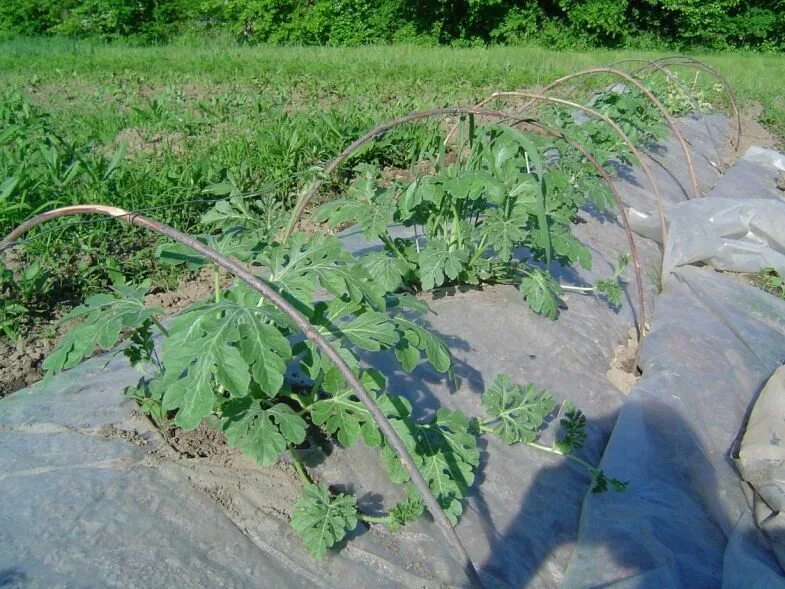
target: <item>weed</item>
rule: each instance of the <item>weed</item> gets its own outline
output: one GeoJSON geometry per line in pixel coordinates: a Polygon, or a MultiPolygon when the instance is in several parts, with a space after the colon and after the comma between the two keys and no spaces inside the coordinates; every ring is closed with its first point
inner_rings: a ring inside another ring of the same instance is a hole
{"type": "Polygon", "coordinates": [[[785,279],[782,278],[774,268],[766,268],[759,272],[759,278],[762,289],[769,293],[779,297],[785,299],[785,279]]]}

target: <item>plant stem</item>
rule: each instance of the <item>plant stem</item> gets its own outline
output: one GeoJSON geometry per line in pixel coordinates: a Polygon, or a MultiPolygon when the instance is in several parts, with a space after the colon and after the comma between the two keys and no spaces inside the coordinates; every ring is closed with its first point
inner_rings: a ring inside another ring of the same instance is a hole
{"type": "Polygon", "coordinates": [[[220,271],[219,267],[215,264],[213,264],[214,292],[215,303],[220,304],[221,293],[220,280],[220,271]]]}
{"type": "Polygon", "coordinates": [[[299,476],[303,483],[309,485],[314,483],[312,481],[305,472],[299,460],[296,456],[294,451],[292,447],[290,447],[289,450],[292,461],[292,464],[299,476]]]}
{"type": "Polygon", "coordinates": [[[595,466],[584,460],[572,454],[567,454],[555,447],[542,445],[536,442],[526,442],[527,445],[533,448],[558,455],[573,461],[582,466],[589,471],[590,474],[597,470],[595,466]]]}
{"type": "Polygon", "coordinates": [[[388,250],[392,252],[402,261],[406,264],[407,268],[410,266],[409,261],[396,246],[392,238],[387,231],[386,231],[378,236],[388,250]]]}
{"type": "Polygon", "coordinates": [[[158,319],[153,316],[151,319],[152,321],[164,336],[168,337],[169,336],[169,332],[158,319]]]}
{"type": "Polygon", "coordinates": [[[582,287],[571,285],[563,284],[559,284],[559,286],[562,290],[575,292],[590,293],[596,291],[596,287],[582,287]]]}
{"type": "MultiPolygon", "coordinates": [[[[324,377],[324,372],[322,369],[319,373],[314,381],[313,385],[310,392],[308,401],[307,405],[309,406],[315,402],[319,391],[323,383],[324,377]]],[[[308,407],[305,408],[308,409],[308,407]]]]}
{"type": "Polygon", "coordinates": [[[476,249],[475,253],[470,260],[467,267],[472,267],[480,258],[484,254],[487,249],[485,243],[487,239],[487,235],[484,234],[482,237],[480,242],[476,249]]]}
{"type": "Polygon", "coordinates": [[[361,521],[368,523],[373,523],[386,524],[391,522],[393,518],[389,515],[379,516],[371,516],[358,511],[357,514],[357,518],[361,521]]]}
{"type": "Polygon", "coordinates": [[[484,421],[479,424],[479,431],[482,433],[492,433],[494,428],[488,425],[489,421],[484,421]]]}

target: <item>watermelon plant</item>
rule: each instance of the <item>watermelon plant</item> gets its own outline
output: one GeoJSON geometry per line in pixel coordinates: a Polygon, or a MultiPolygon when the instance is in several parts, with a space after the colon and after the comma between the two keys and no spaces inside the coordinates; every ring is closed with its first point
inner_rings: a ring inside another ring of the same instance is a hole
{"type": "MultiPolygon", "coordinates": [[[[215,267],[215,293],[209,300],[193,304],[170,322],[165,322],[162,309],[144,304],[150,281],[136,285],[117,282],[108,293],[93,295],[63,319],[80,320],[44,362],[47,377],[78,364],[98,347],[108,349],[125,340],[126,345],[119,351],[146,374],[126,391],[161,428],[195,429],[203,421],[221,429],[230,445],[238,448],[266,467],[289,455],[304,483],[303,497],[293,508],[291,524],[315,558],[320,558],[360,522],[384,524],[394,531],[415,520],[425,511],[425,503],[393,448],[344,375],[310,338],[303,339],[289,316],[240,280],[223,289],[219,268],[215,267]],[[331,493],[325,483],[313,482],[292,451],[306,443],[307,431],[319,429],[344,448],[361,442],[378,450],[392,482],[407,486],[406,497],[382,516],[363,514],[352,495],[331,493]],[[294,371],[304,377],[298,385],[285,377],[294,371]]],[[[407,293],[393,293],[373,277],[363,261],[344,251],[338,238],[315,234],[296,233],[283,244],[272,240],[265,220],[246,228],[231,226],[225,217],[243,215],[239,208],[222,205],[205,215],[205,222],[225,228],[220,234],[200,237],[213,249],[233,255],[258,274],[306,317],[311,326],[337,350],[401,439],[444,514],[455,524],[462,512],[464,499],[471,491],[480,456],[476,440],[482,435],[496,435],[504,444],[521,443],[566,456],[587,468],[595,492],[606,490],[609,481],[620,491],[625,485],[573,455],[586,439],[580,412],[567,413],[561,421],[568,434],[552,448],[537,444],[538,433],[557,406],[552,394],[530,386],[522,389],[501,375],[482,397],[487,415],[474,418],[442,407],[428,420],[415,419],[407,398],[389,393],[385,376],[360,364],[358,351],[377,353],[392,349],[403,370],[410,371],[424,360],[440,372],[450,374],[452,358],[445,344],[421,325],[418,315],[429,312],[425,303],[407,293]]],[[[195,266],[209,263],[201,254],[179,244],[160,248],[159,255],[165,262],[195,266]]]]}
{"type": "MultiPolygon", "coordinates": [[[[412,371],[423,361],[450,377],[452,362],[448,347],[420,323],[428,308],[414,293],[452,284],[515,283],[533,311],[556,319],[562,287],[549,272],[553,263],[590,267],[591,255],[570,231],[580,208],[589,200],[602,209],[612,196],[587,157],[574,157],[567,138],[545,137],[502,125],[475,126],[470,117],[455,148],[441,147],[430,159],[430,172],[406,181],[385,182],[377,168],[363,164],[346,198],[323,205],[318,215],[334,227],[355,222],[369,239],[380,239],[385,249],[356,258],[345,250],[338,238],[317,234],[279,232],[285,217],[279,204],[268,199],[250,203],[237,194],[217,203],[201,219],[206,232],[189,246],[179,243],[158,248],[161,262],[195,268],[213,264],[214,292],[210,299],[192,305],[168,323],[161,309],[144,304],[151,283],[130,284],[118,279],[110,292],[92,296],[64,318],[81,320],[44,362],[47,377],[78,364],[97,348],[110,349],[123,340],[122,354],[146,372],[136,385],[125,390],[161,428],[196,429],[202,422],[221,429],[227,441],[266,467],[288,456],[303,481],[303,496],[292,509],[291,524],[315,558],[321,558],[361,522],[383,524],[393,531],[414,521],[428,509],[456,524],[474,484],[480,458],[478,438],[493,435],[506,444],[519,444],[560,455],[584,468],[592,481],[591,491],[623,490],[627,484],[577,456],[586,439],[586,416],[566,402],[555,416],[561,432],[551,446],[539,439],[558,406],[553,395],[530,384],[522,387],[500,374],[481,397],[485,415],[473,416],[441,407],[426,419],[416,419],[407,398],[389,391],[386,376],[360,362],[360,353],[392,353],[403,371],[412,371]],[[312,479],[293,451],[307,443],[309,431],[319,430],[344,448],[361,442],[377,450],[392,482],[406,486],[405,498],[380,516],[363,513],[352,495],[332,492],[324,482],[312,479]],[[265,295],[241,279],[224,288],[219,265],[206,250],[236,259],[271,290],[265,295]],[[312,331],[336,352],[332,357],[281,305],[280,300],[297,310],[312,331]],[[413,228],[413,239],[393,239],[388,228],[395,222],[413,228]]],[[[602,294],[614,305],[621,303],[618,279],[628,260],[623,255],[612,276],[580,290],[602,294]]]]}
{"type": "MultiPolygon", "coordinates": [[[[449,163],[445,147],[432,161],[433,173],[421,175],[408,182],[397,181],[387,186],[377,169],[369,165],[358,166],[358,177],[345,198],[322,205],[316,217],[335,228],[355,222],[367,238],[381,240],[385,250],[368,254],[363,260],[371,276],[391,292],[402,287],[416,291],[457,284],[515,283],[534,312],[556,319],[562,288],[547,271],[554,260],[568,267],[576,263],[587,269],[591,268],[591,252],[572,235],[571,227],[581,206],[589,200],[601,208],[612,202],[610,192],[587,160],[565,156],[571,152],[566,141],[529,133],[502,125],[486,125],[470,130],[467,140],[460,139],[449,163]],[[393,238],[389,231],[394,223],[413,228],[414,239],[393,238]]],[[[610,280],[601,280],[590,290],[604,293],[616,305],[621,291],[616,280],[622,269],[610,280]]]]}

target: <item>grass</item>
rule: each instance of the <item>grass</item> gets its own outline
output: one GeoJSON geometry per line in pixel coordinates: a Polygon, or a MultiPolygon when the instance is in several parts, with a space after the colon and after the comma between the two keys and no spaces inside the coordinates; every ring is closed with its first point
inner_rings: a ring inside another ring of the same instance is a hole
{"type": "MultiPolygon", "coordinates": [[[[205,41],[201,46],[182,44],[154,47],[135,47],[53,39],[17,39],[0,43],[0,77],[6,85],[28,85],[31,79],[45,90],[58,90],[52,98],[63,110],[83,110],[88,104],[73,105],[77,98],[87,98],[90,104],[101,103],[108,88],[126,82],[136,82],[142,91],[155,92],[177,85],[189,99],[199,94],[214,95],[216,91],[240,91],[288,100],[295,108],[341,104],[344,99],[361,98],[371,106],[408,108],[478,98],[495,89],[531,87],[575,70],[630,57],[653,59],[664,54],[629,51],[596,50],[580,52],[559,52],[537,48],[505,48],[473,49],[433,48],[406,46],[350,48],[288,48],[239,46],[221,39],[205,41]]],[[[736,53],[694,54],[725,74],[742,99],[759,101],[763,106],[765,120],[785,132],[785,90],[779,81],[785,76],[785,62],[779,54],[736,53]]]]}
{"type": "MultiPolygon", "coordinates": [[[[353,48],[287,48],[239,46],[222,38],[146,47],[57,39],[10,39],[0,41],[0,87],[10,90],[0,103],[0,202],[7,182],[17,182],[0,211],[0,234],[39,209],[94,200],[133,209],[153,209],[152,216],[185,230],[192,231],[211,197],[268,190],[285,205],[291,204],[300,183],[291,177],[335,155],[343,146],[379,122],[414,109],[472,102],[495,90],[534,87],[569,72],[630,57],[653,59],[661,54],[603,50],[568,53],[535,48],[454,49],[401,46],[353,48]],[[19,126],[14,136],[1,139],[11,125],[19,126]]],[[[136,277],[153,272],[148,253],[155,244],[147,240],[140,256],[139,233],[101,222],[50,234],[27,245],[22,261],[39,260],[53,300],[76,299],[105,283],[112,274],[94,261],[109,260],[115,271],[136,277]]],[[[781,56],[738,53],[697,55],[725,74],[743,102],[757,101],[763,106],[762,120],[781,136],[785,133],[785,62],[781,56]]],[[[439,139],[433,128],[419,127],[397,132],[363,157],[405,167],[420,148],[439,139]]],[[[22,292],[25,288],[0,273],[0,294],[22,292]]],[[[18,299],[25,308],[33,301],[18,299]]]]}

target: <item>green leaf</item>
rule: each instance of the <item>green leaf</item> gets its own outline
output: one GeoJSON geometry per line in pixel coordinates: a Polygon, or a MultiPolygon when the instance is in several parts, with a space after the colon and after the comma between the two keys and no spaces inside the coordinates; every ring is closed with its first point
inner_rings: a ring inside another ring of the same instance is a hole
{"type": "Polygon", "coordinates": [[[126,140],[122,142],[113,155],[103,175],[102,180],[106,181],[119,166],[126,154],[129,144],[130,143],[126,140]]]}
{"type": "Polygon", "coordinates": [[[544,180],[545,169],[539,150],[530,136],[514,127],[501,126],[494,126],[501,134],[518,143],[524,150],[528,166],[532,172],[536,174],[538,181],[536,185],[538,200],[532,205],[538,221],[538,226],[544,248],[546,262],[549,266],[552,257],[549,222],[547,214],[547,203],[546,186],[544,180]]]}
{"type": "Polygon", "coordinates": [[[586,418],[582,411],[571,403],[565,402],[564,407],[565,413],[564,417],[560,419],[560,424],[564,430],[564,435],[554,445],[566,455],[574,453],[582,448],[587,438],[586,425],[586,418]]]}
{"type": "Polygon", "coordinates": [[[426,247],[420,252],[419,261],[421,276],[421,283],[424,290],[430,290],[443,284],[446,279],[456,280],[460,274],[468,257],[467,251],[460,249],[450,249],[446,241],[442,239],[433,239],[427,243],[426,247]]]}
{"type": "Polygon", "coordinates": [[[339,328],[342,334],[346,336],[352,343],[363,349],[370,351],[377,351],[391,347],[399,341],[399,335],[394,324],[386,313],[370,311],[361,314],[349,322],[341,324],[339,328]]]}
{"type": "MultiPolygon", "coordinates": [[[[470,431],[470,423],[467,417],[460,412],[439,408],[434,418],[426,424],[416,424],[406,417],[391,419],[391,424],[397,431],[415,460],[416,466],[428,483],[434,495],[450,520],[455,524],[463,509],[461,501],[465,498],[474,482],[474,473],[479,463],[479,451],[476,444],[476,438],[470,431]]],[[[394,483],[408,481],[409,476],[392,450],[386,444],[382,451],[382,458],[394,483]]]]}
{"type": "Polygon", "coordinates": [[[301,537],[305,545],[314,558],[321,560],[325,555],[327,550],[345,537],[346,533],[355,529],[358,522],[356,500],[355,496],[340,494],[332,497],[326,485],[321,484],[317,485],[310,484],[303,487],[303,497],[295,504],[291,519],[291,524],[293,528],[301,537]]]}
{"type": "Polygon", "coordinates": [[[158,307],[145,308],[144,299],[150,287],[150,282],[146,281],[138,285],[131,284],[125,285],[117,284],[112,287],[112,292],[94,295],[88,298],[83,305],[78,306],[64,316],[62,321],[80,318],[81,322],[66,335],[60,343],[44,361],[43,368],[48,377],[63,370],[71,368],[93,353],[98,348],[109,349],[119,342],[124,328],[142,328],[145,322],[156,315],[163,315],[163,310],[158,307]]]}
{"type": "Polygon", "coordinates": [[[405,222],[411,219],[417,208],[423,201],[423,191],[421,188],[424,184],[432,182],[432,177],[426,176],[418,178],[411,182],[399,199],[397,206],[397,215],[400,220],[405,222]]]}
{"type": "Polygon", "coordinates": [[[210,357],[198,360],[191,366],[185,376],[168,384],[162,400],[162,408],[168,411],[177,409],[177,414],[174,420],[175,424],[185,430],[195,429],[203,418],[212,412],[215,400],[212,377],[212,369],[214,365],[214,359],[210,357]]]}
{"type": "Polygon", "coordinates": [[[288,339],[282,335],[278,328],[261,320],[261,316],[252,316],[246,318],[247,323],[239,325],[239,349],[246,364],[251,366],[251,372],[254,380],[260,387],[262,391],[270,396],[276,395],[283,385],[286,363],[292,354],[288,339]]]}
{"type": "Polygon", "coordinates": [[[163,264],[176,266],[183,264],[190,270],[197,269],[205,266],[209,263],[204,257],[185,245],[178,243],[165,243],[158,246],[156,250],[156,255],[163,264]]]}
{"type": "Polygon", "coordinates": [[[317,221],[327,221],[329,226],[334,228],[349,223],[356,223],[361,230],[366,239],[374,239],[385,233],[393,222],[395,207],[392,191],[387,190],[377,199],[369,201],[347,200],[339,200],[333,201],[321,206],[317,214],[317,221]]]}
{"type": "Polygon", "coordinates": [[[551,234],[551,240],[555,254],[562,259],[567,261],[571,264],[578,262],[584,269],[591,269],[591,254],[587,247],[580,242],[571,234],[568,226],[553,226],[551,234]]]}
{"type": "Polygon", "coordinates": [[[355,168],[359,175],[348,191],[350,198],[332,201],[322,206],[317,213],[317,221],[326,221],[333,228],[349,223],[356,223],[360,228],[367,239],[374,239],[386,232],[388,228],[393,222],[393,218],[396,208],[393,190],[381,188],[378,184],[378,169],[365,163],[355,168]]]}
{"type": "Polygon", "coordinates": [[[425,509],[424,504],[419,494],[414,486],[410,484],[407,487],[407,498],[394,506],[389,513],[391,520],[387,525],[390,532],[394,533],[398,531],[403,527],[417,520],[423,513],[425,509]]]}
{"type": "Polygon", "coordinates": [[[185,429],[194,429],[201,419],[211,412],[217,386],[223,386],[234,398],[248,395],[251,375],[267,395],[274,396],[282,386],[286,360],[292,355],[287,340],[269,321],[264,307],[247,306],[233,302],[231,296],[218,304],[200,303],[179,316],[171,327],[163,344],[164,384],[168,387],[163,399],[163,407],[168,410],[178,410],[174,423],[185,429]]]}
{"type": "MultiPolygon", "coordinates": [[[[250,209],[246,200],[239,196],[234,196],[227,200],[221,200],[215,203],[212,208],[203,214],[201,218],[201,223],[210,227],[224,230],[236,227],[241,227],[248,228],[256,226],[257,222],[257,217],[250,209]]],[[[214,188],[211,192],[214,194],[228,194],[222,190],[216,193],[214,188]]]]}
{"type": "MultiPolygon", "coordinates": [[[[395,316],[394,321],[403,334],[396,350],[396,355],[406,371],[410,371],[415,367],[412,363],[412,349],[424,351],[428,360],[438,372],[447,372],[452,365],[452,358],[448,348],[440,339],[424,328],[403,316],[395,316]]],[[[419,353],[413,361],[419,360],[419,353]]]]}
{"type": "MultiPolygon", "coordinates": [[[[331,434],[335,435],[340,444],[347,448],[353,446],[361,436],[368,446],[375,447],[381,444],[381,436],[372,417],[364,404],[354,396],[354,391],[348,387],[343,379],[333,368],[328,374],[336,375],[336,379],[332,382],[325,377],[324,388],[331,396],[319,399],[309,406],[312,421],[316,425],[323,426],[325,430],[331,434]]],[[[373,395],[373,388],[368,386],[365,381],[369,394],[373,395]]]]}
{"type": "Polygon", "coordinates": [[[520,292],[524,295],[527,303],[534,312],[555,320],[558,315],[558,296],[561,292],[559,285],[554,281],[550,275],[538,269],[533,269],[528,276],[523,278],[519,287],[520,292]]]}
{"type": "Polygon", "coordinates": [[[11,195],[18,184],[20,180],[18,176],[12,176],[5,179],[0,186],[0,202],[6,201],[11,195]]]}
{"type": "Polygon", "coordinates": [[[479,464],[479,452],[476,447],[476,437],[469,433],[469,420],[461,413],[439,408],[436,417],[431,424],[417,428],[416,439],[417,443],[418,467],[445,512],[455,525],[463,509],[461,501],[468,493],[474,482],[474,472],[479,464]]]}
{"type": "Polygon", "coordinates": [[[622,302],[622,290],[618,281],[610,279],[600,279],[595,284],[596,291],[604,294],[612,307],[619,307],[622,302]]]}
{"type": "Polygon", "coordinates": [[[343,250],[341,242],[337,238],[316,234],[296,233],[290,237],[285,245],[277,245],[266,249],[259,257],[259,262],[270,269],[269,281],[301,301],[312,301],[318,286],[323,287],[336,297],[340,298],[346,295],[353,301],[367,301],[374,309],[383,310],[385,304],[384,293],[378,284],[374,283],[367,271],[351,254],[343,250]]]}
{"type": "Polygon", "coordinates": [[[483,394],[482,401],[491,422],[495,424],[492,431],[505,443],[509,445],[520,442],[527,443],[535,440],[539,429],[548,415],[554,410],[556,404],[552,395],[547,391],[538,392],[533,384],[528,384],[523,388],[514,383],[507,374],[500,374],[489,388],[483,394]]]}
{"type": "MultiPolygon", "coordinates": [[[[199,235],[194,238],[216,252],[225,256],[238,259],[244,261],[248,261],[261,242],[259,234],[240,227],[225,229],[220,235],[199,235]]],[[[208,259],[189,247],[179,243],[160,244],[156,250],[156,254],[162,263],[170,265],[176,265],[185,264],[188,269],[194,270],[213,263],[208,259]]]]}
{"type": "Polygon", "coordinates": [[[492,246],[500,260],[506,262],[510,260],[515,246],[522,245],[529,232],[525,228],[527,215],[519,208],[513,210],[513,214],[506,218],[502,209],[492,209],[483,221],[482,234],[486,237],[488,244],[492,246]]]}
{"type": "Polygon", "coordinates": [[[224,404],[221,418],[223,431],[229,444],[239,448],[263,466],[269,466],[277,462],[290,444],[301,444],[306,438],[306,422],[286,404],[278,403],[265,409],[260,401],[247,397],[242,399],[234,399],[224,404]]]}
{"type": "Polygon", "coordinates": [[[445,191],[449,192],[452,197],[460,199],[476,200],[483,196],[487,196],[492,202],[501,200],[505,192],[504,185],[497,179],[485,172],[472,170],[462,170],[456,177],[450,178],[443,183],[445,191]]]}
{"type": "Polygon", "coordinates": [[[372,279],[376,282],[387,292],[394,292],[400,288],[404,276],[408,270],[407,266],[401,259],[386,252],[372,252],[362,257],[362,263],[368,271],[372,279]]]}

